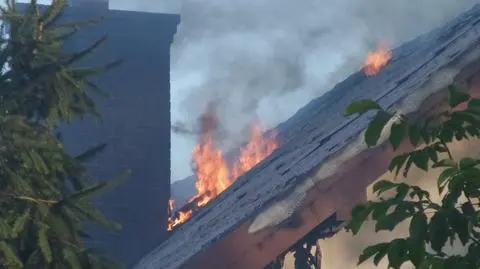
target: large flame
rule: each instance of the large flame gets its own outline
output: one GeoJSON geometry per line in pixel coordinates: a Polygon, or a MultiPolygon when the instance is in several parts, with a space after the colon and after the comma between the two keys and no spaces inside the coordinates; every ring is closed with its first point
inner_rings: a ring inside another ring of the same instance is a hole
{"type": "Polygon", "coordinates": [[[205,136],[207,137],[202,137],[200,143],[195,146],[192,154],[192,158],[195,164],[196,175],[197,177],[195,184],[198,193],[190,199],[190,202],[197,200],[196,203],[198,206],[202,206],[209,202],[212,199],[216,197],[227,188],[230,186],[231,182],[229,168],[221,150],[217,149],[211,136],[205,136]]]}
{"type": "Polygon", "coordinates": [[[377,49],[371,52],[369,52],[365,61],[363,68],[364,71],[367,76],[373,76],[377,74],[390,60],[392,56],[392,52],[384,45],[380,45],[377,49]]]}
{"type": "MultiPolygon", "coordinates": [[[[188,201],[197,205],[194,209],[188,208],[180,211],[175,215],[170,216],[168,223],[168,230],[171,231],[177,226],[185,222],[191,217],[195,208],[203,207],[210,201],[216,197],[226,189],[240,176],[251,169],[271,154],[278,146],[275,133],[268,136],[264,135],[264,130],[258,121],[250,128],[250,140],[245,146],[241,148],[239,157],[230,167],[223,154],[214,141],[212,129],[216,127],[216,119],[210,109],[204,117],[202,122],[203,126],[202,134],[192,153],[192,158],[194,165],[196,176],[196,184],[197,194],[188,201]]],[[[173,200],[169,204],[169,212],[173,211],[173,200]]]]}

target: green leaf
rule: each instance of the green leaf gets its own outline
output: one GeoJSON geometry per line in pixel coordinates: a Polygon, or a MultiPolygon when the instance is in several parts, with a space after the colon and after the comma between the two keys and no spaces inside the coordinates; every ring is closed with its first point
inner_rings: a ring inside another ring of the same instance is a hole
{"type": "Polygon", "coordinates": [[[480,198],[480,183],[477,178],[480,178],[480,169],[476,168],[469,168],[468,170],[463,172],[466,174],[466,178],[465,178],[463,191],[465,196],[469,198],[480,198]]]}
{"type": "Polygon", "coordinates": [[[367,218],[370,214],[372,210],[372,208],[369,203],[365,204],[361,204],[356,206],[352,209],[352,218],[348,224],[346,229],[350,229],[354,235],[358,233],[361,227],[367,218]]]}
{"type": "Polygon", "coordinates": [[[476,211],[471,202],[467,201],[468,202],[463,203],[461,207],[463,214],[467,215],[465,216],[474,217],[476,212],[476,211]]]}
{"type": "Polygon", "coordinates": [[[480,99],[473,98],[469,100],[468,105],[468,109],[477,110],[479,110],[480,108],[480,99]]]}
{"type": "Polygon", "coordinates": [[[80,61],[91,54],[91,52],[92,52],[100,46],[106,41],[108,36],[104,35],[96,40],[95,42],[86,48],[79,52],[73,53],[69,58],[65,60],[63,65],[65,66],[69,66],[80,61]]]}
{"type": "Polygon", "coordinates": [[[400,120],[400,121],[393,123],[391,127],[391,131],[389,139],[390,143],[395,151],[398,148],[405,138],[407,134],[407,130],[408,126],[406,122],[402,120],[400,120]]]}
{"type": "Polygon", "coordinates": [[[46,164],[42,157],[34,150],[31,150],[29,153],[33,163],[39,172],[43,174],[47,174],[49,173],[49,169],[48,169],[46,164]]]}
{"type": "Polygon", "coordinates": [[[460,212],[456,209],[451,209],[449,213],[448,220],[450,226],[453,230],[458,236],[458,237],[464,246],[468,243],[470,237],[469,228],[469,222],[467,218],[460,212]]]}
{"type": "Polygon", "coordinates": [[[438,152],[432,147],[426,147],[424,150],[430,160],[432,160],[433,164],[437,163],[438,161],[438,152]]]}
{"type": "Polygon", "coordinates": [[[4,241],[0,241],[0,252],[3,254],[2,257],[7,268],[23,268],[23,264],[19,257],[17,255],[13,247],[6,242],[4,241]]]}
{"type": "Polygon", "coordinates": [[[37,205],[37,210],[36,214],[38,218],[43,219],[47,217],[49,215],[51,206],[44,203],[42,203],[37,205]]]}
{"type": "Polygon", "coordinates": [[[458,200],[462,194],[462,192],[464,185],[464,179],[461,177],[456,176],[449,181],[448,187],[448,191],[442,200],[443,206],[443,207],[447,208],[455,206],[457,204],[458,200]]]}
{"type": "Polygon", "coordinates": [[[469,157],[461,159],[459,165],[461,170],[475,166],[479,164],[480,164],[480,160],[476,160],[472,158],[467,158],[469,157]]]}
{"type": "Polygon", "coordinates": [[[423,261],[418,267],[418,269],[435,269],[437,268],[432,268],[432,263],[431,258],[430,260],[427,256],[427,258],[423,260],[423,261]]]}
{"type": "Polygon", "coordinates": [[[98,183],[93,186],[85,188],[84,189],[77,192],[76,192],[67,198],[66,197],[65,202],[73,202],[79,199],[86,198],[87,198],[103,190],[108,187],[109,187],[109,183],[107,182],[100,182],[102,183],[98,183]]]}
{"type": "Polygon", "coordinates": [[[404,177],[407,177],[408,173],[410,170],[411,166],[413,162],[412,154],[409,154],[409,157],[406,163],[403,174],[404,177]]]}
{"type": "Polygon", "coordinates": [[[425,171],[428,171],[428,166],[429,156],[428,152],[421,150],[423,151],[417,151],[412,154],[411,157],[412,160],[415,165],[416,166],[421,169],[425,171]]]}
{"type": "Polygon", "coordinates": [[[445,123],[442,127],[440,131],[439,138],[442,142],[447,143],[449,143],[453,141],[454,133],[455,129],[451,126],[450,126],[445,123]]]}
{"type": "Polygon", "coordinates": [[[38,240],[38,245],[41,251],[46,262],[49,264],[51,263],[53,258],[52,253],[52,252],[49,241],[47,235],[47,231],[48,227],[45,225],[40,225],[40,226],[37,232],[38,240]]]}
{"type": "Polygon", "coordinates": [[[403,166],[407,160],[410,156],[409,154],[401,154],[403,155],[398,155],[394,157],[391,161],[389,165],[389,171],[392,172],[395,170],[395,175],[397,176],[400,170],[403,166]]]}
{"type": "Polygon", "coordinates": [[[465,126],[465,129],[469,135],[473,137],[477,137],[477,139],[480,135],[480,132],[478,128],[472,125],[467,125],[469,126],[465,126]]]}
{"type": "Polygon", "coordinates": [[[31,214],[30,210],[25,211],[20,217],[16,219],[13,226],[11,236],[13,237],[11,238],[16,238],[24,231],[26,223],[30,218],[31,214]]]}
{"type": "Polygon", "coordinates": [[[410,125],[408,132],[409,134],[410,141],[413,146],[417,146],[420,142],[422,137],[421,129],[414,125],[410,125]]]}
{"type": "Polygon", "coordinates": [[[386,248],[380,248],[375,256],[374,255],[373,261],[374,265],[378,266],[378,265],[382,259],[386,256],[388,251],[388,247],[384,247],[386,248]]]}
{"type": "Polygon", "coordinates": [[[2,218],[0,220],[0,239],[2,240],[9,239],[13,237],[12,234],[12,229],[9,224],[7,220],[2,218]]]}
{"type": "Polygon", "coordinates": [[[130,175],[130,170],[125,171],[120,177],[115,180],[104,182],[98,183],[90,187],[88,187],[76,192],[61,202],[65,202],[70,203],[77,201],[77,200],[87,198],[92,196],[99,192],[100,192],[109,187],[115,186],[122,182],[126,178],[130,175]]]}
{"type": "Polygon", "coordinates": [[[386,191],[391,190],[389,189],[395,188],[398,184],[392,182],[387,180],[380,180],[373,185],[373,192],[376,193],[378,194],[376,195],[380,195],[386,191]]]}
{"type": "Polygon", "coordinates": [[[375,226],[375,231],[377,232],[382,230],[386,230],[391,231],[399,224],[411,216],[413,212],[412,213],[412,208],[410,203],[404,202],[402,202],[397,205],[392,213],[388,215],[385,215],[381,217],[379,217],[375,226]]]}
{"type": "Polygon", "coordinates": [[[457,169],[452,167],[453,168],[448,168],[443,171],[440,175],[437,181],[437,186],[440,194],[442,193],[445,186],[454,176],[457,172],[457,169]]]}
{"type": "Polygon", "coordinates": [[[382,254],[383,252],[383,255],[375,256],[375,259],[378,260],[375,264],[377,265],[381,259],[385,256],[389,248],[390,244],[391,243],[378,243],[380,244],[373,245],[368,247],[364,249],[362,253],[359,257],[357,264],[357,266],[363,263],[375,255],[382,254]]]}
{"type": "Polygon", "coordinates": [[[399,202],[404,200],[406,196],[407,195],[409,190],[409,186],[408,185],[404,183],[399,183],[396,189],[396,194],[394,198],[395,200],[399,202]]]}
{"type": "Polygon", "coordinates": [[[432,134],[431,130],[430,130],[425,127],[420,130],[420,135],[422,140],[423,139],[425,143],[425,144],[429,144],[431,142],[432,138],[432,134]]]}
{"type": "Polygon", "coordinates": [[[24,267],[27,268],[35,268],[39,265],[37,264],[45,264],[44,259],[43,261],[43,256],[38,248],[32,252],[24,264],[24,267]]]}
{"type": "Polygon", "coordinates": [[[379,111],[370,123],[365,133],[365,141],[367,145],[367,146],[371,147],[376,145],[378,141],[385,126],[391,118],[392,116],[389,114],[383,111],[379,111]]]}
{"type": "Polygon", "coordinates": [[[78,261],[78,256],[76,255],[74,251],[69,248],[64,248],[62,251],[63,257],[65,261],[67,261],[70,266],[71,269],[82,269],[82,266],[79,260],[78,261]]]}
{"type": "Polygon", "coordinates": [[[446,243],[450,233],[449,230],[449,226],[448,221],[445,215],[441,211],[434,214],[429,223],[429,240],[431,244],[432,249],[438,252],[441,252],[446,243]]]}
{"type": "Polygon", "coordinates": [[[348,106],[347,107],[345,111],[345,116],[347,116],[358,113],[362,114],[367,112],[371,110],[380,110],[381,108],[377,103],[369,99],[361,99],[363,100],[358,100],[353,102],[348,106]]]}
{"type": "Polygon", "coordinates": [[[457,131],[456,129],[455,135],[455,139],[459,141],[464,140],[462,139],[469,140],[469,136],[467,134],[466,130],[462,127],[460,127],[457,131]]]}
{"type": "Polygon", "coordinates": [[[477,126],[479,125],[479,121],[477,117],[468,110],[462,110],[460,111],[456,111],[451,113],[450,118],[451,116],[450,121],[452,121],[455,125],[459,126],[463,126],[466,122],[472,125],[477,126]]]}
{"type": "Polygon", "coordinates": [[[106,149],[107,145],[106,143],[99,145],[90,149],[83,153],[75,157],[76,160],[83,163],[83,162],[87,162],[94,158],[104,151],[106,149]]]}
{"type": "Polygon", "coordinates": [[[61,12],[66,6],[66,1],[64,0],[59,0],[52,2],[50,6],[49,4],[41,16],[40,14],[39,22],[47,26],[48,26],[55,22],[60,17],[61,13],[61,12]]]}
{"type": "Polygon", "coordinates": [[[374,220],[378,220],[379,218],[383,218],[387,213],[388,209],[391,207],[391,203],[387,202],[381,202],[379,203],[374,203],[376,204],[372,205],[373,209],[372,217],[374,220]]]}
{"type": "Polygon", "coordinates": [[[412,190],[409,196],[412,198],[415,198],[413,197],[417,196],[418,200],[421,201],[425,198],[430,199],[430,195],[429,192],[424,190],[417,186],[410,186],[411,190],[412,190]]]}
{"type": "Polygon", "coordinates": [[[412,217],[409,228],[410,236],[410,237],[414,244],[424,244],[428,234],[428,224],[426,215],[422,212],[418,212],[412,217]]]}
{"type": "Polygon", "coordinates": [[[448,86],[448,102],[451,108],[455,108],[456,107],[460,104],[469,100],[470,98],[471,97],[467,94],[459,91],[456,89],[458,88],[453,85],[449,85],[451,86],[448,86]]]}
{"type": "Polygon", "coordinates": [[[409,244],[408,258],[412,263],[415,267],[413,268],[418,268],[422,262],[426,259],[427,254],[426,252],[425,241],[418,243],[414,241],[410,240],[411,238],[407,240],[409,244]]]}
{"type": "Polygon", "coordinates": [[[408,258],[408,257],[404,239],[394,239],[390,244],[388,251],[389,268],[399,269],[402,264],[406,262],[408,258]]]}

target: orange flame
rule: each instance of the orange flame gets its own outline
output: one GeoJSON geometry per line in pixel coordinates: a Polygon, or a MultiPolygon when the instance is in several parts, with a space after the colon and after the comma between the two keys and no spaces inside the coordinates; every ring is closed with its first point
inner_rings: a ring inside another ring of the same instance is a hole
{"type": "Polygon", "coordinates": [[[213,138],[207,135],[201,138],[200,143],[196,145],[193,151],[192,156],[195,166],[197,179],[196,180],[196,188],[198,193],[189,200],[191,202],[196,199],[201,199],[197,201],[197,206],[203,206],[230,186],[231,182],[229,175],[229,168],[221,150],[216,148],[213,142],[213,138]]]}
{"type": "Polygon", "coordinates": [[[266,138],[264,135],[264,131],[262,127],[259,123],[253,125],[250,131],[250,141],[245,147],[241,149],[241,153],[238,162],[234,164],[232,171],[233,178],[237,178],[251,169],[271,154],[274,150],[278,148],[278,144],[276,140],[276,134],[272,134],[270,137],[266,138]]]}
{"type": "Polygon", "coordinates": [[[173,231],[174,228],[179,225],[185,222],[189,219],[190,219],[193,213],[193,210],[188,210],[188,211],[181,212],[183,211],[178,212],[178,216],[174,217],[170,217],[168,220],[168,224],[167,231],[173,231]]]}
{"type": "Polygon", "coordinates": [[[390,60],[392,56],[392,52],[388,49],[387,50],[386,46],[380,45],[375,51],[369,52],[365,61],[363,68],[364,71],[367,76],[373,76],[377,74],[390,60]]]}
{"type": "MultiPolygon", "coordinates": [[[[190,199],[189,202],[194,202],[198,208],[204,206],[210,201],[215,198],[226,189],[240,176],[254,167],[277,149],[279,145],[276,139],[275,133],[267,137],[264,134],[264,130],[260,124],[256,123],[252,127],[250,131],[250,139],[247,145],[241,149],[239,159],[230,168],[221,150],[215,145],[211,129],[204,131],[192,153],[196,175],[197,176],[196,183],[197,194],[190,199]]],[[[176,226],[185,222],[193,215],[193,209],[186,209],[185,211],[181,211],[175,216],[170,217],[168,223],[168,230],[172,231],[176,226]]],[[[204,117],[204,124],[212,126],[216,126],[214,123],[216,119],[211,114],[204,117]]]]}

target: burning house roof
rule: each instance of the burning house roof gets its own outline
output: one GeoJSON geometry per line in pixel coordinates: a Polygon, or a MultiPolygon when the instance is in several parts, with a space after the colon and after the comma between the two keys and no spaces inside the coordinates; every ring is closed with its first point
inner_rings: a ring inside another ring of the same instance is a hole
{"type": "Polygon", "coordinates": [[[218,121],[214,104],[210,103],[206,110],[200,118],[200,129],[198,143],[194,148],[192,152],[193,167],[196,175],[195,186],[197,193],[190,198],[188,203],[178,210],[175,210],[175,200],[170,198],[168,209],[170,216],[168,220],[168,230],[171,231],[186,222],[201,208],[217,197],[240,177],[261,162],[279,147],[275,131],[265,131],[259,122],[254,122],[250,127],[250,140],[239,150],[238,154],[231,154],[230,159],[226,157],[215,141],[215,136],[218,130],[218,121]]]}
{"type": "Polygon", "coordinates": [[[345,107],[354,100],[362,98],[372,98],[387,108],[400,108],[405,112],[417,111],[422,101],[450,83],[454,76],[468,65],[480,58],[480,4],[444,26],[419,37],[392,51],[390,61],[378,74],[370,76],[361,71],[353,74],[337,85],[328,93],[317,99],[312,101],[276,129],[282,139],[282,146],[251,170],[241,176],[227,189],[193,216],[187,223],[175,230],[169,239],[146,256],[135,268],[142,269],[171,269],[182,268],[196,255],[206,250],[245,223],[250,222],[249,231],[255,232],[266,227],[277,225],[293,214],[302,204],[306,191],[318,182],[310,182],[309,176],[318,172],[319,166],[323,165],[325,176],[319,180],[336,173],[341,164],[366,150],[366,147],[358,143],[358,138],[367,125],[370,115],[354,116],[346,119],[343,115],[345,107]],[[435,77],[438,81],[432,87],[424,87],[431,82],[435,77]],[[279,203],[283,209],[278,213],[279,203]]]}

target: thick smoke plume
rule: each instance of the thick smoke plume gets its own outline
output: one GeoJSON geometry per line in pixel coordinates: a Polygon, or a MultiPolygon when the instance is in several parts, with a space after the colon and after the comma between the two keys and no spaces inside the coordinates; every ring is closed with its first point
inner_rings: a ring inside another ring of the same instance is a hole
{"type": "MultiPolygon", "coordinates": [[[[246,138],[245,129],[256,116],[265,127],[269,128],[286,119],[313,98],[321,95],[352,72],[360,68],[367,51],[377,46],[379,42],[386,42],[395,46],[444,23],[473,5],[477,0],[422,0],[418,1],[404,0],[338,0],[334,1],[312,0],[241,0],[184,0],[181,7],[181,21],[172,48],[171,82],[172,96],[172,122],[177,126],[184,126],[186,130],[195,129],[195,123],[210,101],[215,100],[220,124],[227,132],[222,145],[228,149],[246,138]]],[[[172,132],[172,181],[178,180],[190,175],[190,155],[197,136],[172,132]]]]}

